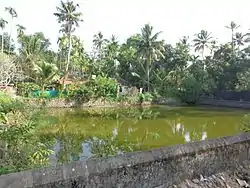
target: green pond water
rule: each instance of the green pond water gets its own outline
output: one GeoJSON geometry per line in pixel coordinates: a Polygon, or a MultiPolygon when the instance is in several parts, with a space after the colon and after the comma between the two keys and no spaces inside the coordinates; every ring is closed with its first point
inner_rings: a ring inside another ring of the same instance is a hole
{"type": "Polygon", "coordinates": [[[182,144],[194,141],[204,140],[224,136],[234,135],[242,131],[242,122],[245,114],[249,114],[249,111],[236,109],[211,108],[205,107],[159,107],[144,108],[118,109],[107,108],[105,109],[90,109],[86,110],[80,109],[51,109],[40,112],[38,117],[39,125],[36,130],[36,136],[43,138],[44,142],[54,151],[50,158],[51,163],[62,163],[94,157],[110,156],[127,152],[139,150],[144,150],[166,146],[170,146],[178,144],[182,144]]]}

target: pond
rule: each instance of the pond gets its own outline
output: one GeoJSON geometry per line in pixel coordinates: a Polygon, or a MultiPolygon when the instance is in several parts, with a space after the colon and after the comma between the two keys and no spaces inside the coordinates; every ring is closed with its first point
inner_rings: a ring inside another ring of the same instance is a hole
{"type": "Polygon", "coordinates": [[[39,124],[34,134],[42,139],[45,144],[53,150],[49,160],[51,164],[62,163],[94,157],[110,156],[127,152],[139,150],[144,150],[196,141],[232,135],[242,132],[242,122],[244,115],[249,113],[245,110],[201,107],[176,107],[154,106],[156,107],[144,108],[112,109],[113,108],[99,109],[51,109],[39,112],[38,120],[39,124]]]}

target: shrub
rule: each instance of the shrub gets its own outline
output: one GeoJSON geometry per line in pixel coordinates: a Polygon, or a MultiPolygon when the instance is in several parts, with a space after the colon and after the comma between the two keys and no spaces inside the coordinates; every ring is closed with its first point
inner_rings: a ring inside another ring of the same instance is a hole
{"type": "Polygon", "coordinates": [[[3,114],[7,114],[7,113],[15,111],[19,109],[23,109],[24,108],[24,104],[20,101],[11,97],[7,94],[3,92],[0,92],[0,113],[3,114]]]}
{"type": "Polygon", "coordinates": [[[96,79],[92,80],[91,81],[87,83],[88,88],[92,91],[94,95],[93,97],[98,98],[103,98],[107,99],[112,100],[116,99],[117,95],[117,84],[115,80],[107,77],[98,76],[96,79]]]}
{"type": "Polygon", "coordinates": [[[37,122],[33,120],[34,116],[34,110],[25,108],[24,102],[17,100],[19,99],[12,98],[8,95],[0,91],[0,156],[0,175],[3,174],[23,170],[29,168],[37,167],[48,164],[49,157],[52,152],[47,146],[41,147],[43,145],[38,137],[33,136],[33,132],[37,122]]]}
{"type": "Polygon", "coordinates": [[[177,88],[173,89],[173,93],[174,91],[176,95],[182,102],[185,102],[189,104],[195,104],[197,101],[199,97],[202,92],[202,83],[195,79],[195,77],[191,74],[187,74],[189,75],[184,76],[182,80],[179,88],[177,88]]]}
{"type": "Polygon", "coordinates": [[[4,113],[5,114],[11,111],[13,107],[13,99],[8,95],[2,92],[0,92],[0,113],[4,113]]]}
{"type": "Polygon", "coordinates": [[[139,94],[139,99],[140,103],[147,102],[151,102],[153,99],[153,95],[152,95],[148,92],[143,93],[139,94]]]}
{"type": "Polygon", "coordinates": [[[97,78],[90,81],[85,84],[70,84],[64,96],[67,96],[67,98],[75,100],[82,102],[86,102],[93,98],[94,99],[104,98],[109,100],[113,100],[116,99],[117,93],[117,85],[115,80],[107,77],[98,76],[97,78]]]}
{"type": "Polygon", "coordinates": [[[36,84],[31,82],[24,82],[22,83],[18,83],[17,86],[17,94],[24,97],[29,97],[33,96],[33,92],[36,91],[37,91],[41,88],[36,84]]]}
{"type": "Polygon", "coordinates": [[[90,100],[93,94],[91,89],[86,86],[87,85],[79,84],[71,84],[71,86],[70,84],[68,88],[68,92],[67,94],[69,99],[71,99],[81,102],[86,102],[90,100]]]}
{"type": "Polygon", "coordinates": [[[147,102],[151,102],[153,98],[153,95],[151,93],[147,92],[145,92],[144,95],[144,101],[147,102]]]}

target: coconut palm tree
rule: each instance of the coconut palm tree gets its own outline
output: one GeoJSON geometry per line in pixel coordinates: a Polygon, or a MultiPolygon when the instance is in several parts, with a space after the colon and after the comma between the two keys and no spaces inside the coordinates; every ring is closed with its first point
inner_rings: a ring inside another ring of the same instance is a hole
{"type": "Polygon", "coordinates": [[[11,40],[12,32],[13,22],[14,18],[17,18],[18,17],[17,13],[15,9],[11,7],[5,7],[5,11],[6,11],[10,14],[11,18],[10,32],[9,37],[10,35],[9,43],[10,43],[8,51],[9,51],[10,54],[11,44],[11,40]]]}
{"type": "Polygon", "coordinates": [[[237,45],[238,47],[246,45],[245,44],[245,43],[250,42],[250,40],[249,35],[250,35],[249,33],[243,34],[240,32],[236,32],[234,38],[234,45],[237,45]]]}
{"type": "Polygon", "coordinates": [[[108,40],[107,41],[106,45],[104,51],[105,49],[105,57],[109,57],[107,58],[112,59],[114,60],[117,57],[118,53],[119,46],[117,38],[115,35],[112,35],[110,39],[108,40]]]}
{"type": "Polygon", "coordinates": [[[97,54],[98,58],[102,58],[102,54],[103,56],[102,51],[103,47],[108,41],[109,40],[105,39],[102,33],[103,32],[98,32],[98,33],[94,35],[93,43],[96,50],[97,50],[97,54]]]}
{"type": "Polygon", "coordinates": [[[150,72],[151,66],[153,61],[157,61],[159,57],[164,57],[163,53],[164,49],[163,41],[159,41],[158,38],[161,33],[162,32],[153,33],[153,27],[148,24],[145,24],[143,28],[141,29],[141,33],[137,35],[139,36],[135,38],[134,39],[138,49],[138,53],[142,60],[145,60],[145,64],[144,69],[146,74],[147,80],[147,89],[149,92],[150,88],[150,72]]]}
{"type": "Polygon", "coordinates": [[[102,33],[103,32],[98,32],[98,33],[94,35],[93,43],[94,45],[97,49],[101,49],[103,44],[105,41],[104,37],[102,33]]]}
{"type": "Polygon", "coordinates": [[[118,44],[118,37],[113,34],[112,33],[110,40],[111,43],[115,43],[118,44]]]}
{"type": "Polygon", "coordinates": [[[82,13],[80,12],[78,12],[77,8],[79,8],[79,4],[75,4],[74,1],[69,1],[65,2],[61,1],[60,6],[56,7],[57,11],[57,12],[53,14],[57,17],[58,23],[59,23],[63,24],[61,25],[62,29],[60,30],[68,36],[68,46],[67,63],[65,69],[64,83],[67,78],[69,69],[71,52],[71,42],[72,44],[71,38],[72,34],[75,30],[76,27],[79,27],[79,22],[80,22],[84,21],[81,19],[82,15],[82,13]]]}
{"type": "Polygon", "coordinates": [[[37,61],[33,66],[32,72],[33,71],[34,73],[36,82],[41,88],[43,92],[44,90],[46,85],[53,81],[55,81],[55,78],[58,74],[58,69],[56,65],[54,64],[48,63],[44,61],[37,61]]]}
{"type": "Polygon", "coordinates": [[[180,39],[180,44],[181,42],[184,46],[185,45],[189,46],[189,36],[184,36],[180,39]]]}
{"type": "Polygon", "coordinates": [[[231,40],[232,52],[232,56],[234,56],[235,44],[234,36],[235,34],[235,30],[239,28],[240,26],[241,25],[237,25],[235,22],[231,21],[231,23],[227,26],[225,26],[226,28],[231,30],[231,40]]]}
{"type": "Polygon", "coordinates": [[[212,56],[214,52],[218,47],[217,44],[217,42],[214,38],[211,42],[210,49],[210,56],[212,56]]]}
{"type": "Polygon", "coordinates": [[[1,51],[3,54],[4,48],[4,30],[6,26],[8,23],[7,21],[2,18],[0,20],[0,27],[2,31],[1,40],[1,51]]]}
{"type": "Polygon", "coordinates": [[[18,36],[17,37],[19,38],[23,36],[24,35],[24,31],[27,29],[25,27],[19,24],[15,25],[17,26],[17,32],[18,36]]]}
{"type": "Polygon", "coordinates": [[[104,59],[105,63],[105,68],[104,73],[105,71],[108,76],[118,76],[118,72],[117,72],[119,64],[120,64],[118,60],[119,52],[119,47],[120,47],[118,43],[117,37],[114,35],[112,35],[110,39],[108,39],[102,51],[103,54],[102,57],[104,59]]]}
{"type": "Polygon", "coordinates": [[[50,44],[47,38],[45,38],[44,34],[40,32],[29,35],[23,35],[22,38],[19,38],[19,42],[21,46],[20,50],[20,54],[24,55],[22,56],[40,55],[44,52],[48,50],[48,47],[50,44]]]}
{"type": "Polygon", "coordinates": [[[204,30],[201,30],[200,33],[199,33],[194,36],[198,37],[193,40],[196,53],[197,51],[201,51],[202,58],[204,61],[204,52],[206,48],[209,48],[209,46],[211,43],[211,38],[212,40],[211,34],[204,30]]]}
{"type": "Polygon", "coordinates": [[[46,57],[46,55],[49,51],[49,47],[50,43],[47,38],[45,38],[44,34],[40,32],[29,35],[25,35],[25,34],[18,38],[18,42],[20,46],[19,51],[20,57],[20,61],[19,61],[21,64],[23,72],[30,78],[34,78],[33,73],[32,69],[33,69],[35,63],[46,57]]]}

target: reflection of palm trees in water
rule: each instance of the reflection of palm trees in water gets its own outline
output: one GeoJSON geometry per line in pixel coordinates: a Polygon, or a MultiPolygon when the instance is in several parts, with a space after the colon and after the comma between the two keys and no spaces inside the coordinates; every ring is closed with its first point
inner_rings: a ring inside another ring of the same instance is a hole
{"type": "Polygon", "coordinates": [[[125,116],[122,112],[120,115],[119,111],[116,115],[116,124],[112,131],[110,135],[102,137],[99,137],[91,138],[88,142],[90,146],[91,153],[95,156],[101,157],[103,156],[107,156],[119,154],[126,152],[132,152],[130,151],[140,150],[143,145],[145,140],[150,137],[152,139],[158,139],[159,137],[159,133],[155,132],[149,132],[147,128],[146,131],[144,135],[140,134],[143,137],[137,137],[137,139],[133,141],[133,139],[131,139],[132,134],[138,130],[138,127],[133,127],[133,125],[137,124],[139,120],[140,121],[146,119],[152,119],[156,118],[159,114],[159,112],[158,111],[154,111],[150,109],[145,109],[139,108],[141,109],[130,109],[128,113],[127,111],[125,116]],[[125,120],[129,120],[131,126],[128,127],[127,130],[124,130],[122,125],[124,124],[125,120]],[[122,135],[122,140],[118,139],[120,132],[122,135]]]}
{"type": "Polygon", "coordinates": [[[207,132],[202,132],[202,140],[206,140],[207,138],[207,132]]]}
{"type": "Polygon", "coordinates": [[[181,135],[184,137],[185,142],[187,142],[203,140],[207,139],[207,131],[206,133],[207,124],[204,124],[198,127],[202,129],[199,131],[198,131],[195,129],[190,132],[191,131],[185,130],[185,128],[184,124],[179,118],[177,121],[175,120],[170,121],[168,119],[167,122],[170,126],[172,131],[172,133],[174,136],[181,135]]]}
{"type": "MultiPolygon", "coordinates": [[[[141,138],[137,143],[135,139],[133,142],[130,136],[139,128],[134,128],[133,124],[142,119],[152,119],[156,117],[160,112],[155,112],[149,109],[131,109],[133,110],[125,113],[118,112],[114,112],[110,113],[106,112],[107,116],[101,116],[97,115],[93,112],[93,116],[85,122],[90,125],[85,127],[100,127],[105,129],[107,128],[105,124],[110,123],[109,119],[112,120],[116,120],[113,125],[112,129],[108,135],[106,129],[102,134],[102,130],[98,130],[97,134],[95,136],[87,137],[87,130],[84,135],[78,134],[74,134],[78,131],[74,130],[71,134],[70,126],[72,119],[71,115],[60,116],[57,124],[53,129],[53,133],[57,141],[54,147],[55,154],[51,158],[54,163],[63,163],[90,157],[98,157],[115,155],[120,153],[129,152],[140,149],[141,145],[143,145],[144,138],[150,136],[155,139],[159,136],[157,133],[146,132],[146,137],[141,138]],[[130,127],[127,128],[127,132],[123,127],[123,123],[127,120],[132,123],[130,127]],[[118,138],[119,136],[123,138],[122,140],[118,138]],[[104,117],[105,121],[102,121],[104,117]]],[[[110,127],[110,124],[107,126],[110,127]]],[[[85,115],[82,117],[86,117],[85,115]]]]}
{"type": "Polygon", "coordinates": [[[185,141],[187,142],[196,141],[206,140],[207,138],[207,132],[197,132],[199,133],[195,132],[192,132],[190,136],[190,132],[186,132],[184,136],[185,137],[185,141]]]}
{"type": "Polygon", "coordinates": [[[179,118],[176,122],[176,120],[166,120],[166,123],[170,126],[172,131],[172,135],[176,135],[174,136],[181,134],[179,135],[183,135],[184,133],[184,125],[180,120],[179,118]]]}
{"type": "Polygon", "coordinates": [[[180,122],[176,124],[171,124],[175,126],[172,126],[172,130],[174,134],[181,133],[183,136],[184,130],[184,125],[180,122]]]}
{"type": "Polygon", "coordinates": [[[54,135],[55,139],[56,137],[56,142],[53,149],[55,153],[51,156],[52,162],[53,163],[63,163],[78,160],[80,159],[80,155],[82,152],[82,140],[83,140],[85,136],[85,131],[84,133],[82,129],[80,134],[75,134],[70,132],[68,127],[70,122],[71,122],[71,118],[66,116],[55,125],[56,127],[54,135]]]}
{"type": "Polygon", "coordinates": [[[133,127],[133,124],[137,124],[138,118],[140,119],[149,118],[153,116],[155,117],[155,114],[150,111],[146,114],[144,110],[142,115],[138,113],[136,117],[139,117],[130,119],[132,123],[132,125],[127,128],[127,131],[124,130],[123,127],[124,120],[119,119],[119,115],[117,115],[117,119],[116,124],[112,131],[110,135],[105,137],[99,137],[91,138],[88,142],[90,147],[91,153],[94,157],[112,156],[113,155],[121,154],[125,152],[129,152],[137,150],[140,150],[143,145],[145,140],[149,137],[153,139],[155,139],[159,138],[159,134],[154,132],[149,132],[147,128],[146,131],[144,135],[140,138],[137,137],[136,141],[131,141],[134,140],[129,137],[138,130],[138,127],[133,127]],[[122,135],[122,141],[118,139],[120,132],[122,135]]]}
{"type": "Polygon", "coordinates": [[[206,130],[208,125],[207,124],[208,123],[203,124],[197,127],[198,128],[201,130],[197,130],[196,127],[191,133],[189,132],[190,141],[188,142],[193,141],[199,141],[207,139],[207,134],[206,130]]]}
{"type": "MultiPolygon", "coordinates": [[[[105,156],[112,155],[119,152],[118,142],[117,137],[119,128],[122,126],[123,122],[118,120],[118,114],[117,116],[117,120],[113,129],[109,136],[102,136],[102,135],[91,137],[90,136],[87,140],[85,135],[77,134],[71,134],[66,130],[69,123],[70,119],[64,119],[63,123],[57,124],[57,130],[55,136],[57,137],[57,141],[54,147],[55,154],[51,158],[54,163],[62,163],[88,158],[92,156],[105,156]]],[[[88,124],[93,127],[99,126],[102,121],[95,121],[93,118],[88,124]]],[[[102,126],[106,126],[105,122],[102,126]]]]}
{"type": "Polygon", "coordinates": [[[73,135],[69,135],[71,134],[67,135],[62,135],[58,137],[57,138],[57,142],[54,148],[55,148],[55,152],[54,159],[56,159],[56,163],[63,163],[78,160],[80,159],[80,155],[82,152],[82,140],[81,138],[77,138],[73,135]]]}

